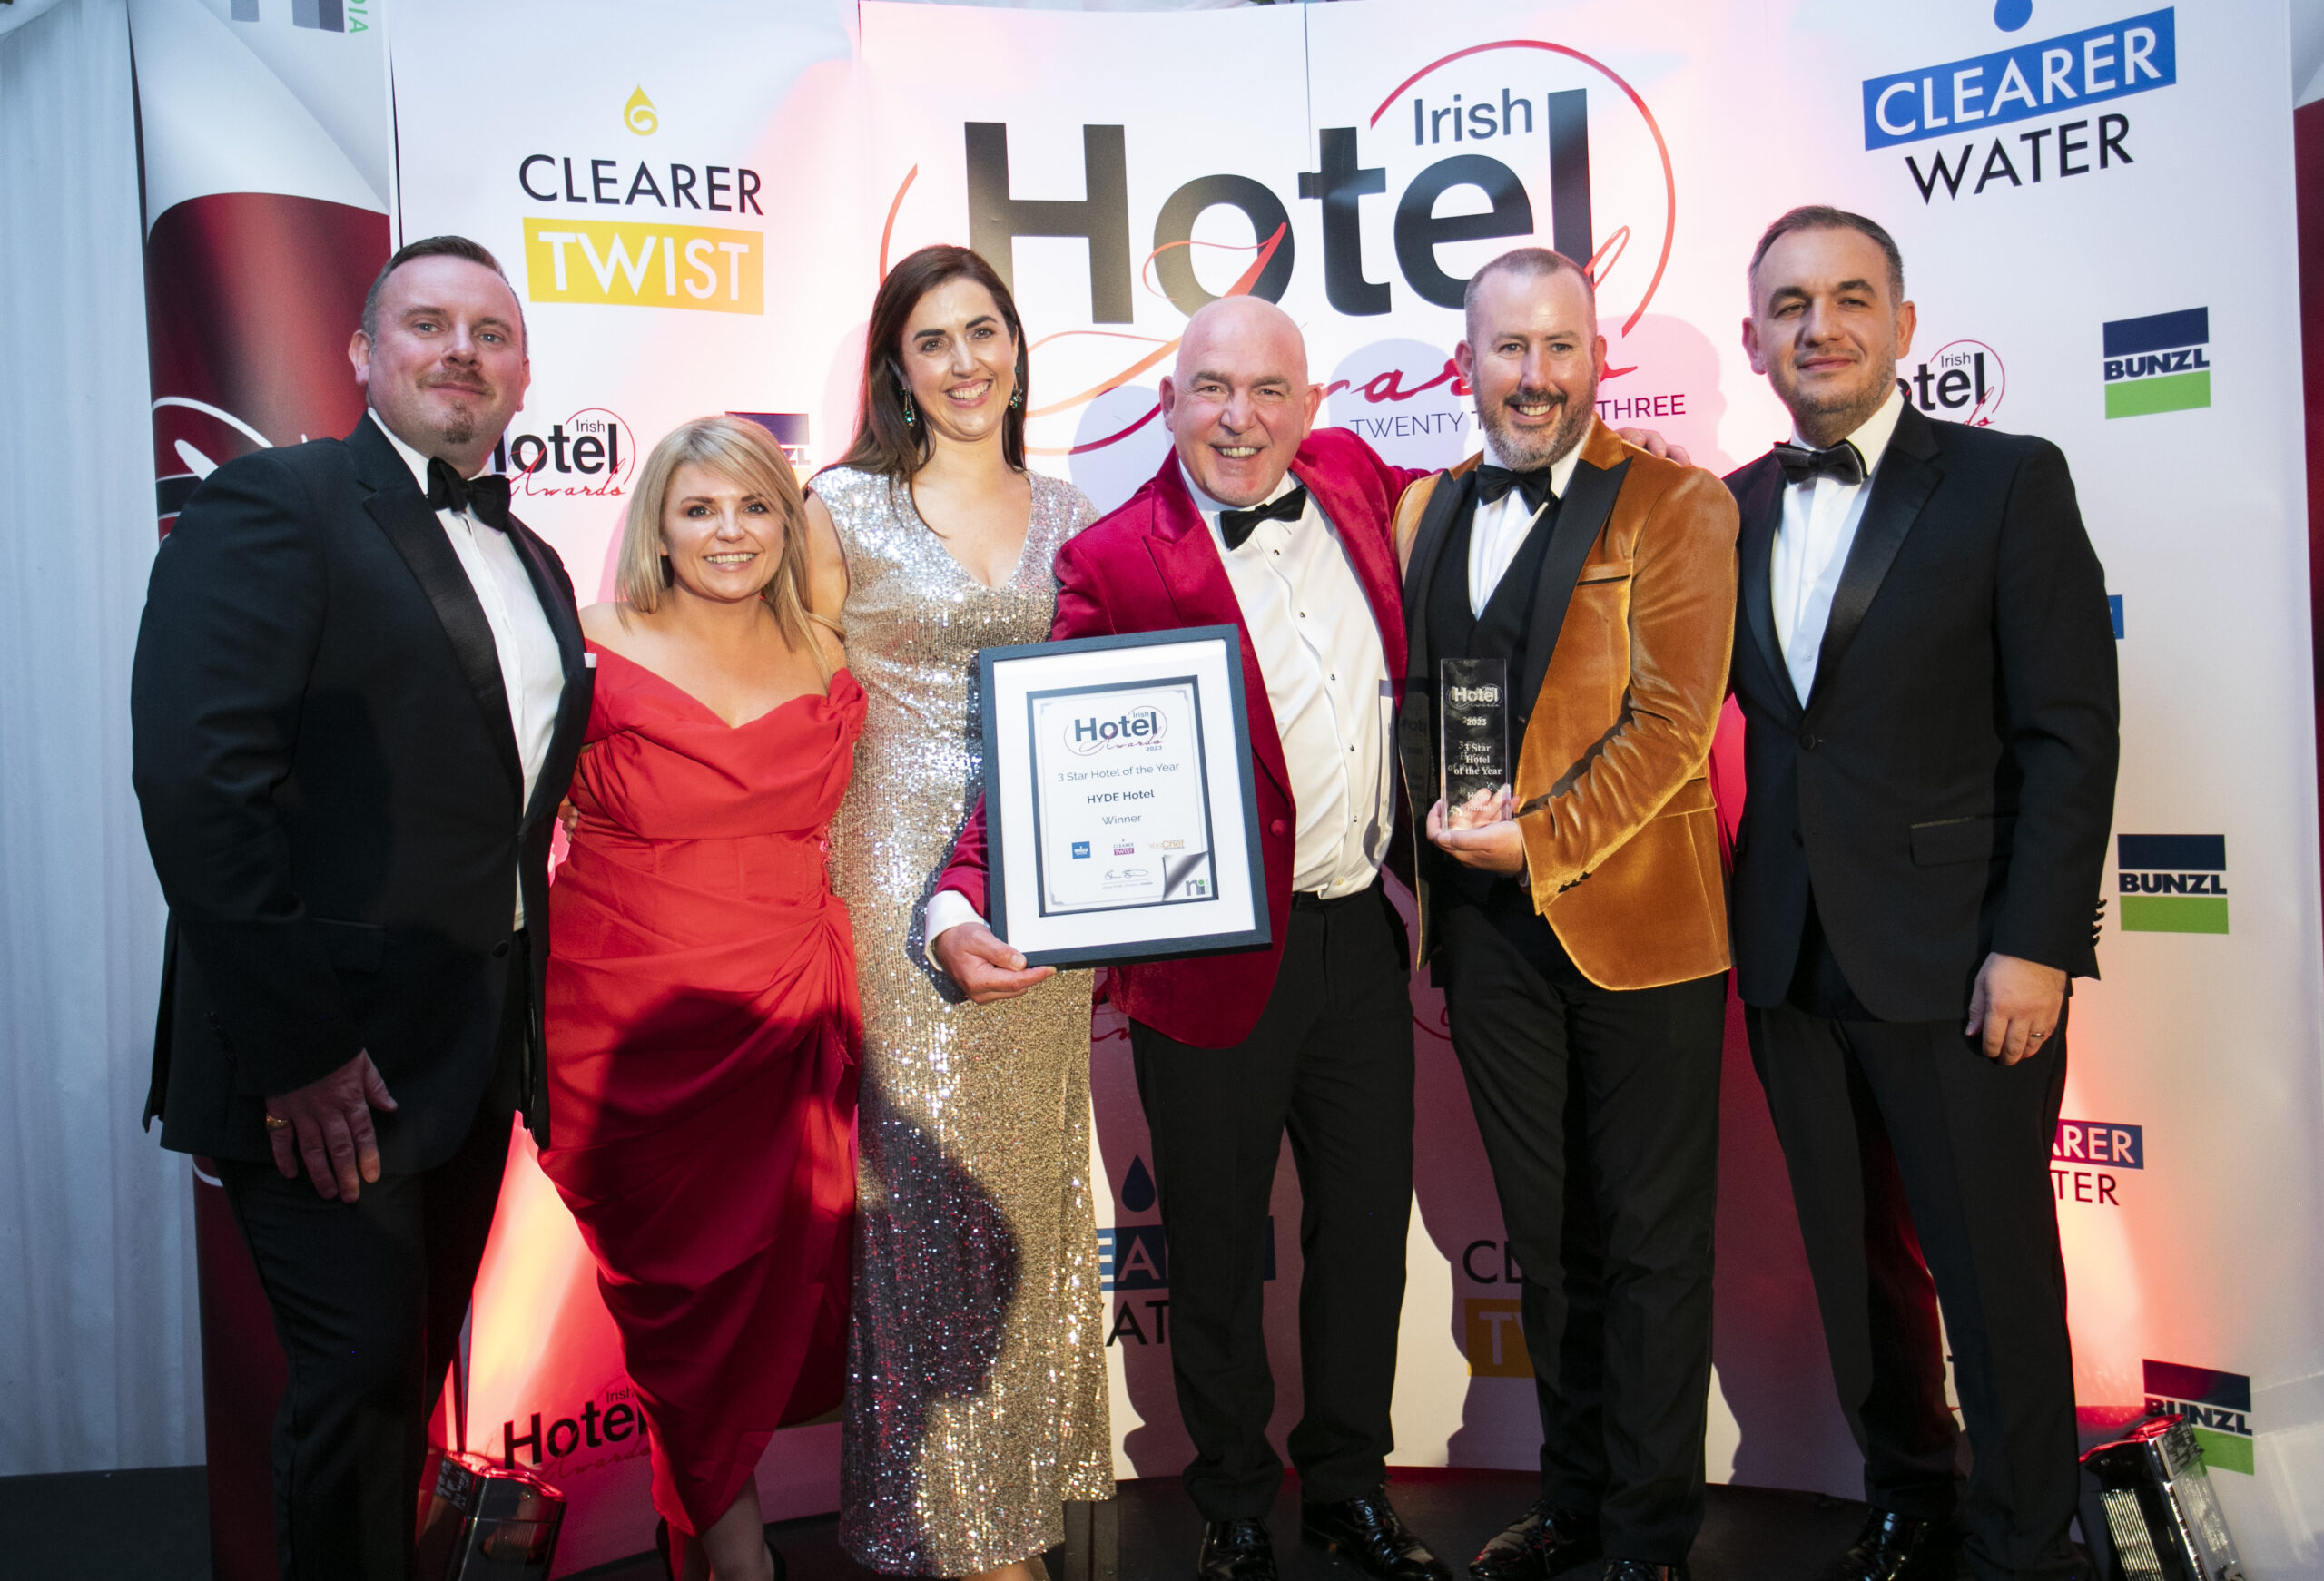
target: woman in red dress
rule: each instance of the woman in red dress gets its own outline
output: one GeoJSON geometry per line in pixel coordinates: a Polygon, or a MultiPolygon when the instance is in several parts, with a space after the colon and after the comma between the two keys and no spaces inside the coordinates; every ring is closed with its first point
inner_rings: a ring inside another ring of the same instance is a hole
{"type": "Polygon", "coordinates": [[[753,1472],[774,1429],[828,1411],[841,1399],[852,1213],[859,1012],[850,918],[825,879],[824,830],[844,791],[865,707],[830,624],[810,614],[801,496],[784,455],[755,424],[718,417],[686,423],[655,447],[632,496],[620,556],[621,602],[582,612],[596,675],[595,702],[573,788],[571,852],[552,889],[553,941],[545,1000],[552,1138],[540,1161],[580,1224],[649,1427],[654,1503],[668,1525],[674,1572],[684,1581],[770,1581],[781,1561],[763,1539],[753,1472]]]}

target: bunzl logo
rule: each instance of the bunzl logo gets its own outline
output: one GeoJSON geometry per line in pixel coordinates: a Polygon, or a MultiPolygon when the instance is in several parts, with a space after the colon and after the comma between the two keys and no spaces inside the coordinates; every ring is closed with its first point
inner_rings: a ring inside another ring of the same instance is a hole
{"type": "Polygon", "coordinates": [[[2006,374],[1999,353],[1989,344],[1975,339],[1958,339],[1946,343],[1906,375],[1900,369],[1897,384],[1905,399],[1931,417],[1982,427],[1990,425],[2006,390],[2006,374]]]}
{"type": "Polygon", "coordinates": [[[2197,308],[2104,323],[2102,335],[2105,415],[2109,419],[2206,408],[2211,405],[2211,364],[2208,358],[2208,309],[2197,308]]]}
{"type": "Polygon", "coordinates": [[[2148,1360],[2142,1363],[2146,1409],[2150,1414],[2176,1414],[2185,1418],[2202,1450],[2207,1468],[2253,1475],[2254,1457],[2250,1377],[2185,1365],[2148,1360]]]}
{"type": "Polygon", "coordinates": [[[2230,931],[2224,836],[2221,835],[2122,835],[2117,836],[2120,895],[2118,916],[2123,931],[2160,931],[2225,935],[2230,931]]]}
{"type": "Polygon", "coordinates": [[[2052,1173],[2055,1196],[2059,1201],[2119,1207],[2120,1170],[2143,1170],[2142,1126],[2108,1122],[2061,1119],[2053,1137],[2052,1173]]]}
{"type": "Polygon", "coordinates": [[[1967,136],[1955,155],[1940,147],[1929,152],[1930,168],[1924,172],[1918,156],[1905,155],[1905,163],[1925,204],[1941,185],[1950,198],[1981,195],[1996,183],[2014,189],[2134,163],[2127,143],[2132,123],[2128,113],[2075,114],[2075,118],[1988,142],[1971,133],[2035,118],[2067,115],[2103,103],[2173,85],[2176,82],[2174,10],[2167,8],[2122,21],[1970,57],[1866,79],[1861,87],[1865,148],[1869,152],[1931,139],[1967,136]],[[1973,181],[1969,172],[1982,142],[1986,152],[1973,181]]]}
{"type": "Polygon", "coordinates": [[[527,497],[615,497],[624,496],[636,463],[636,442],[626,424],[608,408],[583,408],[550,426],[546,434],[524,433],[505,437],[494,452],[494,467],[514,477],[517,494],[527,497]]]}

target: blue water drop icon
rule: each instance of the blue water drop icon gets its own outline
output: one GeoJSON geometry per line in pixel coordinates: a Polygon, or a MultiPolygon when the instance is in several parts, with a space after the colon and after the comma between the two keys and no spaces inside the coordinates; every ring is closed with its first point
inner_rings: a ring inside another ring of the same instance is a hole
{"type": "Polygon", "coordinates": [[[1119,1193],[1119,1199],[1124,1208],[1132,1212],[1143,1212],[1152,1207],[1157,1200],[1157,1192],[1153,1180],[1141,1156],[1135,1156],[1123,1180],[1119,1193]]]}
{"type": "Polygon", "coordinates": [[[2033,0],[1997,0],[1994,12],[1994,25],[2003,31],[2014,32],[2024,27],[2031,19],[2033,9],[2033,0]]]}

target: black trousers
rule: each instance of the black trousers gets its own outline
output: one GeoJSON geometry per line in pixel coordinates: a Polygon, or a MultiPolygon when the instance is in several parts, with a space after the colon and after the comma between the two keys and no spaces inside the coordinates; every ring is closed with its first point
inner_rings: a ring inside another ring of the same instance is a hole
{"type": "Polygon", "coordinates": [[[1830,1005],[1796,991],[1795,1002],[1747,1011],[1751,1049],[1787,1164],[1841,1404],[1866,1459],[1866,1498],[1877,1508],[1937,1519],[1955,1513],[1955,1426],[1943,1390],[1945,1340],[1974,1457],[1964,1513],[1968,1561],[1979,1581],[2073,1576],[2066,1534],[2076,1506],[2077,1443],[2064,1284],[2049,1164],[2065,1078],[2065,1017],[2037,1056],[2005,1067],[1963,1034],[1964,1020],[1901,1024],[1818,1013],[1830,1005]]]}
{"type": "Polygon", "coordinates": [[[1184,1483],[1206,1520],[1265,1517],[1279,1489],[1284,1468],[1265,1435],[1275,1395],[1262,1322],[1270,1194],[1286,1131],[1302,1189],[1300,1325],[1304,1412],[1287,1441],[1307,1501],[1339,1501],[1371,1490],[1384,1479],[1411,1205],[1414,1073],[1408,973],[1389,903],[1377,884],[1365,893],[1322,903],[1303,896],[1294,904],[1278,978],[1257,1026],[1241,1044],[1215,1050],[1183,1045],[1135,1020],[1129,1026],[1139,1089],[1151,1135],[1169,1261],[1173,1380],[1195,1453],[1184,1483]]]}
{"type": "Polygon", "coordinates": [[[363,1184],[354,1203],[320,1197],[305,1173],[286,1180],[272,1164],[218,1160],[219,1177],[253,1256],[287,1361],[286,1387],[271,1439],[280,1572],[284,1581],[409,1581],[427,1428],[457,1349],[495,1211],[517,1104],[528,1002],[520,938],[502,1029],[502,1065],[460,1148],[439,1167],[363,1184]]]}
{"type": "Polygon", "coordinates": [[[1701,1523],[1711,1330],[1718,1098],[1725,1015],[1726,975],[1636,991],[1595,987],[1569,959],[1544,922],[1529,950],[1482,908],[1443,906],[1441,965],[1453,1048],[1462,1065],[1521,1278],[1521,1317],[1536,1380],[1542,1430],[1542,1492],[1553,1505],[1599,1516],[1609,1556],[1682,1564],[1701,1523]]]}

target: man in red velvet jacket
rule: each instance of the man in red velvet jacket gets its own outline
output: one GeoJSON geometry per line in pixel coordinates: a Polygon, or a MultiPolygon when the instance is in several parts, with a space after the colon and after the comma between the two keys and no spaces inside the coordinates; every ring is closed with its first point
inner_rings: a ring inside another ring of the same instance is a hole
{"type": "MultiPolygon", "coordinates": [[[[1176,449],[1153,481],[1059,551],[1054,639],[1226,624],[1239,626],[1273,942],[1268,949],[1115,967],[1112,994],[1127,1014],[1167,1232],[1176,1392],[1196,1454],[1184,1480],[1206,1519],[1200,1581],[1274,1581],[1275,1563],[1265,1521],[1283,1474],[1265,1431],[1274,1397],[1261,1321],[1270,1190],[1287,1130],[1303,1192],[1301,1335],[1305,1411],[1287,1445],[1302,1478],[1304,1534],[1334,1545],[1378,1581],[1448,1581],[1449,1570],[1403,1526],[1384,1494],[1412,1186],[1413,1067],[1406,941],[1379,879],[1397,820],[1393,686],[1406,658],[1392,514],[1412,473],[1389,466],[1350,432],[1310,429],[1320,403],[1297,327],[1271,302],[1237,296],[1211,303],[1191,319],[1160,396],[1176,449]]],[[[982,809],[971,817],[930,909],[931,952],[972,999],[1006,997],[1045,977],[987,928],[982,809]]]]}

